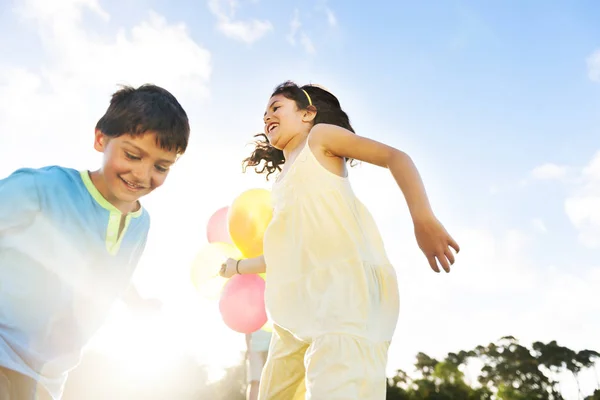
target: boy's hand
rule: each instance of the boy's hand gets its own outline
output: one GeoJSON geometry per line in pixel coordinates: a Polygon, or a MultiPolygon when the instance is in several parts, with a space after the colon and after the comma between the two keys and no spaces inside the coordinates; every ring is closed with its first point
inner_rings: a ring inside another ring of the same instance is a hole
{"type": "Polygon", "coordinates": [[[432,215],[426,218],[416,221],[414,226],[416,239],[419,246],[427,258],[432,269],[436,272],[440,272],[438,262],[446,272],[450,272],[450,265],[454,264],[455,260],[454,255],[450,248],[454,249],[457,254],[460,250],[459,246],[456,242],[447,232],[440,222],[432,215]]]}
{"type": "Polygon", "coordinates": [[[237,274],[236,268],[237,260],[230,258],[228,258],[221,266],[220,270],[219,275],[225,278],[230,278],[236,274],[237,274]]]}

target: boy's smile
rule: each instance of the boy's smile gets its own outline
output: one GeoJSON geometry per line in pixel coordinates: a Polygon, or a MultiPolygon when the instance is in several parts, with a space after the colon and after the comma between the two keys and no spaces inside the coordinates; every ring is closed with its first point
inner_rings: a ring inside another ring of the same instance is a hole
{"type": "Polygon", "coordinates": [[[127,180],[121,176],[118,177],[121,179],[128,189],[134,192],[138,192],[142,190],[147,189],[147,187],[143,185],[134,183],[127,180]]]}

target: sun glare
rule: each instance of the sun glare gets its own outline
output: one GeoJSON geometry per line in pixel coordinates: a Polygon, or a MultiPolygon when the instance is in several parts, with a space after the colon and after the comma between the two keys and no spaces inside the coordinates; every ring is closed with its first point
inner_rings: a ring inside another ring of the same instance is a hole
{"type": "Polygon", "coordinates": [[[114,360],[114,365],[134,380],[145,380],[159,377],[181,364],[182,360],[192,358],[198,364],[206,367],[210,381],[218,380],[223,374],[224,368],[241,363],[241,354],[245,349],[244,335],[232,331],[224,325],[220,317],[216,300],[210,301],[191,294],[182,298],[166,299],[162,310],[149,314],[137,314],[122,305],[115,306],[106,324],[98,333],[90,345],[90,349],[114,360]]]}

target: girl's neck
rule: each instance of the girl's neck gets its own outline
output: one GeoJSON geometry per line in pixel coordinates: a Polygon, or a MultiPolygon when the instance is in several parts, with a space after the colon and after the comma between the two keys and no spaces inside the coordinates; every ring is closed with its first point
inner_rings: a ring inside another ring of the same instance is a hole
{"type": "Polygon", "coordinates": [[[291,159],[293,155],[297,153],[297,151],[301,149],[307,141],[309,132],[305,132],[307,133],[302,133],[297,135],[288,142],[283,150],[284,156],[286,161],[291,159]]]}

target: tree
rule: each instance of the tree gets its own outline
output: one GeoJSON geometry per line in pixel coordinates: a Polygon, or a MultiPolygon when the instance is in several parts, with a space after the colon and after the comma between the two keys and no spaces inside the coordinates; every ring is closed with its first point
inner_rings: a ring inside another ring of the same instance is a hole
{"type": "Polygon", "coordinates": [[[600,400],[600,389],[598,389],[594,391],[594,393],[590,396],[586,397],[585,400],[600,400]]]}
{"type": "MultiPolygon", "coordinates": [[[[536,342],[529,348],[522,345],[513,336],[507,336],[485,346],[478,346],[473,350],[448,353],[444,361],[439,361],[422,352],[416,355],[415,369],[419,377],[414,379],[402,370],[398,370],[395,376],[388,379],[387,400],[483,400],[487,399],[502,400],[563,400],[557,377],[565,371],[570,371],[576,379],[581,370],[595,367],[595,363],[600,357],[598,352],[591,350],[582,350],[578,352],[559,345],[554,340],[548,343],[536,342]],[[466,374],[470,374],[469,363],[474,358],[483,364],[475,382],[465,381],[466,374]]],[[[600,387],[595,393],[587,397],[586,400],[600,400],[600,387]]]]}
{"type": "Polygon", "coordinates": [[[562,396],[555,389],[555,382],[545,375],[540,368],[540,362],[529,349],[519,344],[517,340],[511,336],[500,338],[499,344],[490,343],[487,347],[478,346],[476,350],[477,354],[484,363],[479,381],[483,386],[496,391],[497,398],[505,400],[536,399],[562,400],[562,396]]]}

